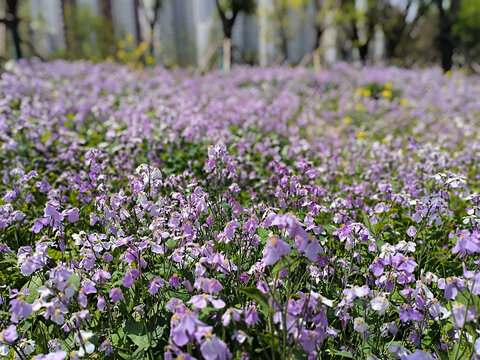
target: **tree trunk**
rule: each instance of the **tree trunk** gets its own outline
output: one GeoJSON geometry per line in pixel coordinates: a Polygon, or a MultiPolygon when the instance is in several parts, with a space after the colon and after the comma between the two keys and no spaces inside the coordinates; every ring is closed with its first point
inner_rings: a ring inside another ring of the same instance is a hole
{"type": "Polygon", "coordinates": [[[456,21],[457,15],[458,10],[460,5],[460,0],[451,0],[449,9],[448,10],[443,7],[443,1],[439,0],[436,0],[437,7],[439,12],[440,22],[440,33],[438,37],[440,50],[441,54],[441,59],[442,67],[444,72],[451,70],[453,63],[453,53],[455,48],[454,39],[452,33],[452,27],[456,21]]]}
{"type": "Polygon", "coordinates": [[[439,38],[441,55],[441,60],[442,68],[444,72],[451,70],[453,63],[453,54],[454,50],[453,37],[451,33],[451,27],[445,27],[447,28],[442,28],[440,34],[439,38]]]}
{"type": "Polygon", "coordinates": [[[229,19],[224,16],[222,18],[222,26],[224,35],[223,44],[223,71],[227,73],[229,72],[231,68],[232,58],[231,54],[232,46],[232,38],[233,28],[235,17],[229,19]]]}
{"type": "Polygon", "coordinates": [[[287,36],[285,31],[281,26],[280,33],[281,47],[281,51],[284,57],[284,60],[288,60],[288,41],[287,36]]]}
{"type": "Polygon", "coordinates": [[[318,25],[315,28],[316,33],[314,49],[315,50],[319,48],[321,44],[321,38],[323,34],[323,27],[318,25]]]}
{"type": "Polygon", "coordinates": [[[364,65],[366,63],[368,55],[368,50],[370,38],[367,38],[366,42],[364,44],[360,44],[360,40],[357,27],[355,21],[352,21],[352,41],[355,45],[356,42],[358,48],[361,61],[364,65]]]}
{"type": "Polygon", "coordinates": [[[12,35],[15,51],[15,55],[17,60],[22,58],[22,53],[20,45],[21,41],[18,29],[19,22],[18,18],[16,18],[10,23],[12,35]]]}
{"type": "Polygon", "coordinates": [[[2,19],[2,21],[5,25],[12,33],[12,38],[15,52],[15,56],[17,60],[22,58],[22,53],[20,45],[21,41],[19,33],[19,25],[20,21],[18,17],[18,7],[19,3],[18,0],[7,0],[6,3],[7,6],[5,19],[2,19]]]}
{"type": "Polygon", "coordinates": [[[72,13],[74,4],[74,0],[61,0],[62,19],[63,23],[63,28],[67,53],[73,57],[73,52],[75,44],[74,34],[71,27],[72,21],[72,13]]]}
{"type": "Polygon", "coordinates": [[[223,68],[224,72],[228,73],[230,71],[231,65],[231,52],[232,42],[230,38],[226,37],[225,37],[223,41],[223,68]]]}
{"type": "Polygon", "coordinates": [[[138,44],[142,41],[142,37],[140,25],[139,13],[138,8],[139,10],[139,0],[134,0],[134,15],[135,29],[135,33],[137,44],[138,44]]]}
{"type": "Polygon", "coordinates": [[[150,23],[150,37],[149,52],[152,57],[154,57],[155,50],[155,46],[154,44],[155,40],[154,36],[155,32],[155,23],[150,23]]]}

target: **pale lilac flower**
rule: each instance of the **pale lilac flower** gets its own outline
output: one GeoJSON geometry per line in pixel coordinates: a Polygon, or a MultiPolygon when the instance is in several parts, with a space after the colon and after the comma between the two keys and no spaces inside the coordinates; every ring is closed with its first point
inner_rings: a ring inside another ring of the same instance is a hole
{"type": "Polygon", "coordinates": [[[368,323],[367,325],[363,317],[358,317],[353,320],[354,325],[354,330],[362,334],[366,332],[369,328],[368,323]]]}
{"type": "Polygon", "coordinates": [[[201,353],[205,360],[223,360],[230,359],[232,356],[225,343],[214,335],[209,335],[204,341],[200,348],[201,353]]]}
{"type": "Polygon", "coordinates": [[[123,296],[122,291],[121,289],[117,287],[118,288],[112,288],[114,289],[110,290],[109,295],[110,299],[115,303],[121,300],[125,300],[123,296]]]}
{"type": "Polygon", "coordinates": [[[191,298],[188,303],[192,304],[193,305],[198,308],[204,308],[207,306],[209,301],[212,304],[214,308],[219,309],[225,307],[225,303],[220,299],[216,299],[212,296],[207,294],[203,294],[201,295],[196,295],[191,298]]]}
{"type": "Polygon", "coordinates": [[[271,236],[267,241],[266,247],[263,253],[263,260],[266,266],[271,265],[276,263],[282,256],[290,253],[291,249],[289,244],[280,240],[278,236],[271,236]]]}
{"type": "Polygon", "coordinates": [[[9,344],[13,344],[18,337],[18,336],[15,325],[10,325],[5,330],[0,333],[0,343],[9,344]]]}
{"type": "Polygon", "coordinates": [[[416,233],[417,235],[417,230],[415,226],[411,225],[413,226],[410,226],[407,230],[407,235],[411,237],[415,237],[416,233]]]}
{"type": "Polygon", "coordinates": [[[99,296],[97,300],[97,307],[99,311],[103,311],[105,307],[106,303],[105,298],[101,296],[99,296]]]}
{"type": "Polygon", "coordinates": [[[373,310],[377,310],[380,315],[384,315],[389,306],[389,302],[385,294],[380,294],[380,295],[371,300],[370,304],[373,310]]]}
{"type": "Polygon", "coordinates": [[[154,277],[150,280],[149,285],[149,292],[151,295],[155,295],[158,292],[159,288],[164,286],[164,284],[163,280],[157,277],[154,277]]]}

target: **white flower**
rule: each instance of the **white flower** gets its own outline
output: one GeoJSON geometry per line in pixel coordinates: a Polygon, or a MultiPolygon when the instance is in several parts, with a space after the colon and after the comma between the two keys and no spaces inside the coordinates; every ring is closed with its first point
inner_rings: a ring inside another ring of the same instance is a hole
{"type": "Polygon", "coordinates": [[[373,310],[378,311],[380,315],[384,315],[389,306],[389,302],[385,295],[384,294],[380,294],[380,295],[371,300],[370,304],[373,310]]]}
{"type": "Polygon", "coordinates": [[[362,333],[366,332],[369,328],[365,321],[363,317],[358,317],[354,319],[354,330],[360,333],[362,333]]]}
{"type": "Polygon", "coordinates": [[[93,334],[94,333],[81,330],[80,329],[79,333],[75,333],[74,338],[75,342],[81,345],[79,351],[78,349],[78,354],[81,358],[85,355],[85,351],[87,354],[91,354],[94,352],[95,348],[94,344],[93,344],[88,341],[93,335],[93,334]]]}
{"type": "Polygon", "coordinates": [[[8,345],[0,345],[0,355],[3,356],[7,356],[9,353],[10,349],[8,345]]]}
{"type": "Polygon", "coordinates": [[[34,352],[35,346],[36,345],[34,340],[30,340],[24,339],[20,341],[19,345],[25,355],[28,355],[34,352]]]}

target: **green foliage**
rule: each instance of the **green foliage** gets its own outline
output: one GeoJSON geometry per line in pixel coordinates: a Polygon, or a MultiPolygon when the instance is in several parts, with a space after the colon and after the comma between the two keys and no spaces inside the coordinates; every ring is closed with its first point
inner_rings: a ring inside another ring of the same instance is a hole
{"type": "Polygon", "coordinates": [[[240,12],[243,12],[247,14],[252,14],[255,12],[256,8],[256,0],[219,0],[219,4],[222,10],[226,13],[230,12],[233,14],[240,12]]]}
{"type": "Polygon", "coordinates": [[[102,60],[115,54],[117,39],[113,30],[113,23],[102,14],[94,14],[87,5],[76,4],[74,5],[66,4],[64,10],[64,18],[67,25],[65,30],[67,47],[60,56],[70,59],[102,60]]]}
{"type": "Polygon", "coordinates": [[[457,16],[457,20],[453,27],[453,34],[458,37],[460,41],[465,47],[472,57],[478,60],[480,59],[480,0],[469,0],[467,1],[461,1],[459,10],[457,16]]]}

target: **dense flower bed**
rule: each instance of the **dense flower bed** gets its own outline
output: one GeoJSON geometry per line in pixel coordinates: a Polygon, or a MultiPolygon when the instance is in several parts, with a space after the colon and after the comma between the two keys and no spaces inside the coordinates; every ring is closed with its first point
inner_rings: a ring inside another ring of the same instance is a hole
{"type": "Polygon", "coordinates": [[[1,75],[0,86],[0,354],[6,358],[66,359],[91,358],[140,359],[344,359],[480,359],[480,232],[480,169],[480,79],[459,74],[442,75],[438,69],[356,68],[341,63],[318,74],[305,70],[237,68],[230,76],[216,73],[198,77],[179,70],[149,69],[141,72],[111,64],[57,62],[22,64],[1,75]]]}

